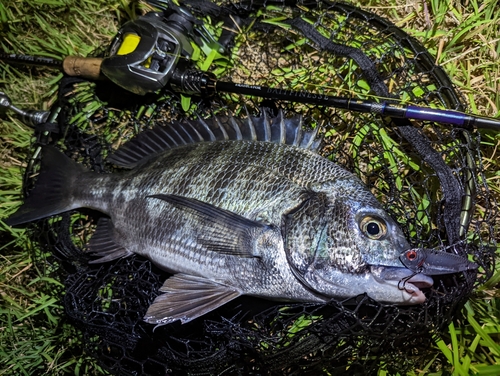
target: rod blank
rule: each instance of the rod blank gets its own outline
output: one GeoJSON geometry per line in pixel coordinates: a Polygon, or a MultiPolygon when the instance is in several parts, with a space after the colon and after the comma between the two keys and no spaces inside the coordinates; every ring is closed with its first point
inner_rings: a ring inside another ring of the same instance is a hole
{"type": "Polygon", "coordinates": [[[215,90],[218,92],[227,92],[273,99],[291,101],[338,108],[359,112],[372,113],[393,117],[435,122],[454,125],[459,127],[470,128],[490,129],[500,131],[500,120],[493,118],[476,116],[462,113],[457,111],[436,109],[411,105],[402,105],[386,102],[378,102],[366,100],[361,100],[320,94],[304,91],[297,91],[254,85],[215,81],[215,90]]]}

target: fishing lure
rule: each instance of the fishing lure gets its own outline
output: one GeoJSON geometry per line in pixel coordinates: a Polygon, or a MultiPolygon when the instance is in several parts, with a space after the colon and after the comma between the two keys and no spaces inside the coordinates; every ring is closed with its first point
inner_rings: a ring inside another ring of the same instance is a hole
{"type": "Polygon", "coordinates": [[[455,273],[475,269],[477,269],[478,265],[469,261],[465,258],[458,255],[432,249],[418,248],[414,249],[410,249],[402,253],[400,257],[400,260],[407,268],[416,273],[423,273],[427,275],[438,275],[455,273]]]}

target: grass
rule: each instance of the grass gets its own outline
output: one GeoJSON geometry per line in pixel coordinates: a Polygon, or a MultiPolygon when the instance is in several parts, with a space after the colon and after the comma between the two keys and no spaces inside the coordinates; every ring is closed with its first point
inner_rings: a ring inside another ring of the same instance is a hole
{"type": "MultiPolygon", "coordinates": [[[[38,249],[26,240],[26,230],[10,228],[0,221],[0,294],[2,301],[0,308],[0,375],[28,375],[39,374],[54,375],[73,374],[77,375],[106,374],[81,349],[81,337],[76,329],[67,323],[58,299],[64,287],[51,276],[51,267],[41,270],[35,259],[41,256],[38,249]]],[[[432,0],[411,3],[400,0],[354,1],[357,5],[387,17],[419,40],[436,58],[466,98],[473,113],[490,116],[500,116],[500,16],[496,1],[447,1],[432,0]]],[[[85,55],[107,44],[121,22],[135,12],[139,3],[120,0],[112,2],[95,2],[91,0],[26,0],[0,3],[0,48],[5,51],[59,58],[72,54],[85,55]]],[[[463,319],[449,325],[448,331],[435,338],[435,358],[420,370],[414,370],[412,375],[500,375],[500,296],[496,290],[500,279],[500,269],[493,278],[476,291],[474,296],[465,308],[463,319]],[[438,369],[435,364],[444,364],[438,369]]],[[[12,213],[18,205],[18,194],[21,190],[21,177],[30,143],[30,129],[8,114],[0,117],[0,192],[0,219],[12,213]]],[[[0,86],[20,108],[50,108],[55,99],[56,82],[62,76],[58,72],[43,68],[26,69],[1,64],[0,69],[0,86]]],[[[485,170],[484,178],[498,203],[500,200],[500,160],[497,155],[500,139],[500,134],[483,131],[481,150],[485,170]]],[[[494,228],[499,231],[498,219],[492,219],[494,228]]],[[[269,21],[279,24],[280,18],[269,21]]],[[[387,375],[382,368],[378,375],[387,375]]]]}
{"type": "MultiPolygon", "coordinates": [[[[0,375],[30,375],[41,374],[52,375],[73,374],[78,375],[103,374],[102,370],[82,351],[81,336],[77,330],[66,322],[65,315],[59,301],[63,288],[60,282],[50,277],[51,270],[40,270],[34,259],[44,256],[27,240],[25,229],[13,229],[0,222],[0,293],[2,300],[0,311],[0,375]]],[[[0,3],[0,18],[1,50],[59,58],[72,54],[85,55],[106,43],[116,31],[117,18],[120,14],[114,6],[103,7],[93,2],[59,1],[55,0],[0,3]]],[[[32,130],[14,118],[8,113],[0,121],[0,168],[2,172],[0,176],[0,215],[2,219],[14,211],[17,206],[22,180],[22,171],[26,164],[26,153],[31,142],[32,130]]],[[[55,99],[56,82],[61,78],[60,72],[41,68],[29,69],[3,65],[0,68],[0,83],[2,88],[20,108],[49,109],[55,99]]]]}

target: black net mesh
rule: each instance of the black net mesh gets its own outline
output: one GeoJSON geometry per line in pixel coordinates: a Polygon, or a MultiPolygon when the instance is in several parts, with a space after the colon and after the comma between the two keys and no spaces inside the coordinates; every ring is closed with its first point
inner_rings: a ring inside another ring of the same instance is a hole
{"type": "MultiPolygon", "coordinates": [[[[330,108],[221,93],[212,98],[191,98],[188,112],[185,99],[167,89],[140,98],[106,82],[93,83],[66,78],[61,84],[57,123],[41,125],[37,132],[37,144],[57,143],[72,158],[98,172],[112,172],[114,167],[106,162],[107,155],[135,135],[159,122],[231,112],[236,116],[246,116],[246,111],[256,114],[264,106],[276,112],[280,108],[289,116],[300,112],[308,125],[320,128],[325,140],[320,153],[359,175],[395,220],[399,222],[411,244],[420,247],[447,249],[472,258],[480,265],[479,271],[436,277],[425,304],[405,307],[380,304],[365,296],[325,304],[283,304],[247,297],[240,298],[188,324],[175,323],[157,328],[141,320],[168,275],[143,258],[135,256],[100,265],[89,265],[82,249],[92,234],[97,216],[90,211],[66,214],[38,225],[35,232],[43,248],[52,251],[60,264],[59,277],[65,280],[64,306],[73,323],[82,330],[87,351],[96,357],[104,368],[118,375],[138,374],[159,375],[184,373],[197,374],[372,374],[381,367],[392,373],[412,370],[427,363],[436,354],[431,350],[432,338],[455,317],[472,290],[492,274],[493,266],[492,248],[494,241],[491,220],[497,213],[482,177],[478,132],[429,122],[396,121],[373,114],[362,114],[330,108]]],[[[220,34],[222,19],[239,16],[242,21],[229,47],[230,55],[214,61],[209,68],[221,80],[369,99],[382,96],[422,105],[463,110],[464,104],[447,76],[418,42],[384,19],[342,3],[304,0],[287,5],[279,2],[262,3],[221,1],[216,4],[202,1],[183,2],[216,35],[220,34]]],[[[30,178],[37,165],[36,157],[30,164],[26,180],[26,191],[34,184],[30,178]]]]}

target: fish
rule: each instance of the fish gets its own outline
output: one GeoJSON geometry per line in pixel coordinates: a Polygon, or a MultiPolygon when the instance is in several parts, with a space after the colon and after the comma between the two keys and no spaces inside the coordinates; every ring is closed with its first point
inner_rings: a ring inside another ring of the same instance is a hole
{"type": "MultiPolygon", "coordinates": [[[[107,160],[121,170],[113,173],[98,173],[88,170],[52,146],[43,146],[40,171],[34,187],[18,210],[6,220],[7,225],[15,226],[81,208],[94,209],[102,214],[86,249],[94,258],[91,263],[104,263],[135,254],[143,256],[172,275],[165,282],[144,316],[146,322],[160,326],[180,320],[185,324],[243,295],[248,295],[280,302],[302,302],[325,303],[333,299],[349,298],[364,294],[380,302],[399,305],[422,304],[426,298],[422,290],[433,285],[432,276],[416,271],[412,262],[402,257],[411,248],[401,229],[358,177],[318,153],[321,140],[316,129],[306,131],[303,116],[287,117],[281,112],[273,116],[263,109],[258,116],[236,117],[232,115],[176,121],[144,131],[110,155],[107,160]]],[[[432,258],[432,263],[443,264],[439,271],[445,270],[447,260],[436,253],[432,258]]],[[[463,259],[458,270],[455,263],[450,272],[472,268],[472,264],[463,259]]]]}

